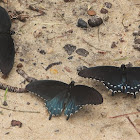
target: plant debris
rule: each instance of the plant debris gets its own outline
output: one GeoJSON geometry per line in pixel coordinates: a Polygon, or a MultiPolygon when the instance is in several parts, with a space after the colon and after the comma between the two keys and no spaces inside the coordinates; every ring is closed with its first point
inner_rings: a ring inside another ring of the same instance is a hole
{"type": "Polygon", "coordinates": [[[48,65],[45,69],[46,71],[53,67],[53,66],[62,64],[62,62],[54,62],[56,63],[52,63],[48,65]]]}
{"type": "Polygon", "coordinates": [[[40,13],[39,17],[40,16],[45,14],[45,12],[34,6],[30,5],[29,4],[29,9],[40,13]]]}
{"type": "Polygon", "coordinates": [[[6,90],[8,87],[8,91],[12,92],[21,93],[26,92],[26,89],[24,88],[12,87],[12,86],[1,83],[0,84],[0,89],[6,90]]]}
{"type": "MultiPolygon", "coordinates": [[[[24,77],[27,82],[32,82],[37,80],[37,79],[30,77],[22,70],[20,69],[18,69],[16,70],[18,74],[19,74],[23,77],[24,77]]],[[[8,89],[9,91],[9,88],[8,89]]],[[[25,90],[25,89],[24,88],[24,90],[25,90]]]]}

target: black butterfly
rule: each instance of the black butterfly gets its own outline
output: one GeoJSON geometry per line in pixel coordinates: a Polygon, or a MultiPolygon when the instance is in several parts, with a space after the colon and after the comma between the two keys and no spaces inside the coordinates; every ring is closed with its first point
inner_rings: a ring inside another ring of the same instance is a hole
{"type": "Polygon", "coordinates": [[[134,98],[136,98],[136,94],[140,91],[140,67],[126,67],[125,65],[121,65],[121,67],[109,66],[100,66],[88,68],[83,70],[78,73],[78,75],[87,78],[91,78],[102,82],[105,86],[111,90],[112,94],[113,97],[114,93],[119,92],[133,94],[134,96],[134,98]]]}
{"type": "Polygon", "coordinates": [[[63,110],[64,110],[64,114],[67,116],[67,120],[68,120],[70,116],[78,111],[83,106],[87,104],[95,104],[93,105],[101,104],[103,101],[103,99],[100,93],[93,88],[87,87],[89,86],[79,85],[74,85],[75,82],[73,81],[69,84],[64,83],[59,81],[49,80],[39,80],[32,82],[26,86],[27,91],[31,92],[37,95],[43,99],[45,100],[45,104],[50,114],[49,119],[50,120],[52,116],[56,116],[60,115],[63,110]],[[65,111],[64,109],[65,108],[65,111]]]}
{"type": "Polygon", "coordinates": [[[8,14],[5,9],[0,6],[0,69],[3,74],[7,76],[11,70],[13,66],[14,62],[15,50],[13,40],[11,37],[10,29],[11,27],[11,23],[10,18],[8,14]]]}

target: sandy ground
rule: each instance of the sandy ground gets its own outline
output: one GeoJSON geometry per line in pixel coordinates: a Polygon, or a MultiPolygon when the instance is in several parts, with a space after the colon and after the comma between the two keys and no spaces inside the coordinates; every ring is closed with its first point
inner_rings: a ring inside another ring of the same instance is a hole
{"type": "MultiPolygon", "coordinates": [[[[60,140],[113,140],[140,140],[140,113],[133,113],[140,109],[140,96],[138,93],[136,100],[132,96],[128,96],[120,93],[112,97],[110,92],[101,84],[78,76],[76,68],[83,65],[88,67],[100,65],[112,65],[119,66],[122,64],[127,64],[130,62],[135,66],[140,66],[140,52],[133,48],[134,40],[133,31],[137,30],[140,23],[140,16],[138,16],[140,9],[140,0],[107,0],[112,3],[112,9],[107,9],[109,18],[107,22],[104,22],[101,26],[84,30],[76,26],[78,18],[82,18],[86,21],[91,17],[87,15],[87,9],[92,6],[98,15],[103,18],[105,15],[100,13],[100,10],[106,1],[102,0],[94,2],[93,0],[75,0],[75,2],[66,3],[61,0],[41,0],[30,0],[26,1],[14,0],[9,0],[8,5],[1,2],[0,5],[7,9],[9,11],[24,11],[23,15],[28,15],[29,17],[26,22],[22,22],[15,20],[12,24],[12,30],[16,31],[13,37],[17,51],[15,58],[15,64],[7,80],[0,78],[1,82],[14,86],[21,87],[25,87],[26,84],[21,83],[24,79],[16,72],[17,64],[22,63],[23,65],[23,70],[29,75],[38,79],[50,79],[59,80],[68,83],[73,80],[78,84],[82,84],[94,87],[101,93],[104,99],[104,103],[102,105],[94,106],[87,106],[74,115],[67,122],[65,117],[63,114],[59,117],[53,117],[50,122],[48,119],[49,115],[44,105],[42,100],[28,93],[21,94],[8,92],[7,97],[8,106],[5,107],[12,110],[8,110],[0,108],[0,139],[3,140],[60,140]],[[90,54],[86,57],[80,56],[75,52],[70,56],[74,56],[70,61],[68,55],[63,48],[66,44],[70,44],[74,45],[78,48],[85,48],[90,54]],[[40,13],[28,9],[30,4],[42,9],[47,14],[40,16],[34,16],[40,13]],[[50,63],[62,61],[62,65],[55,66],[47,71],[44,70],[50,63]],[[22,122],[22,127],[11,127],[11,120],[17,120],[22,122]],[[109,117],[130,113],[132,113],[131,115],[115,118],[111,118],[109,117]],[[117,42],[117,48],[111,48],[111,47],[112,42],[117,42]],[[29,113],[25,111],[38,111],[41,113],[29,113]],[[38,52],[43,49],[46,53],[45,55],[38,52]],[[13,109],[14,109],[26,112],[14,112],[13,109]],[[126,33],[124,26],[128,26],[128,30],[126,33]],[[35,36],[39,31],[41,35],[37,37],[35,36]],[[73,33],[66,32],[73,29],[73,33]],[[84,43],[83,39],[88,42],[89,43],[84,43]],[[23,62],[19,61],[24,58],[23,62]],[[31,103],[28,106],[27,102],[31,103]],[[133,123],[136,128],[131,124],[133,123]]],[[[0,90],[1,107],[3,107],[4,91],[0,90]]]]}

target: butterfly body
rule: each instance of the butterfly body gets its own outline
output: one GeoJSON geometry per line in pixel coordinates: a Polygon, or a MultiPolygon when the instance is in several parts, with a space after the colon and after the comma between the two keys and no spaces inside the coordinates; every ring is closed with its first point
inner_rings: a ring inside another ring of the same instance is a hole
{"type": "Polygon", "coordinates": [[[57,116],[61,114],[64,109],[64,115],[66,115],[68,120],[70,116],[78,111],[83,106],[87,104],[101,104],[103,101],[103,99],[100,93],[94,89],[83,85],[74,85],[75,82],[72,81],[70,84],[67,84],[59,81],[51,80],[37,80],[39,81],[35,81],[27,85],[26,88],[27,90],[34,93],[39,96],[45,100],[45,106],[47,107],[48,111],[50,114],[49,120],[50,120],[52,116],[57,116]]]}
{"type": "Polygon", "coordinates": [[[14,43],[10,33],[11,23],[10,18],[8,14],[5,9],[0,6],[0,69],[3,74],[7,76],[11,70],[13,66],[14,62],[15,52],[14,43]]]}
{"type": "Polygon", "coordinates": [[[86,78],[91,78],[102,82],[107,88],[111,90],[113,96],[116,92],[128,93],[129,94],[133,94],[134,96],[134,98],[136,98],[136,94],[140,91],[140,67],[126,67],[125,65],[121,65],[121,67],[107,66],[99,66],[85,69],[79,72],[79,75],[86,78]]]}

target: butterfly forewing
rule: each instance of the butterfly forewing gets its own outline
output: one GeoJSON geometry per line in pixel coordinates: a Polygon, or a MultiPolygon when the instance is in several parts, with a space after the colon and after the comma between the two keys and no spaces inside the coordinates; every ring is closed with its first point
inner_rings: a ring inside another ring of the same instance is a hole
{"type": "Polygon", "coordinates": [[[31,92],[35,93],[41,97],[42,97],[46,100],[52,99],[53,98],[60,93],[64,93],[62,92],[65,91],[68,89],[68,84],[63,83],[63,82],[52,80],[40,80],[32,82],[26,86],[26,89],[31,92]]]}
{"type": "Polygon", "coordinates": [[[115,84],[119,84],[119,83],[121,79],[121,71],[119,67],[109,66],[96,66],[98,67],[93,67],[85,69],[79,72],[78,75],[83,77],[86,78],[90,78],[95,79],[101,81],[103,81],[111,83],[115,85],[115,84]]]}

